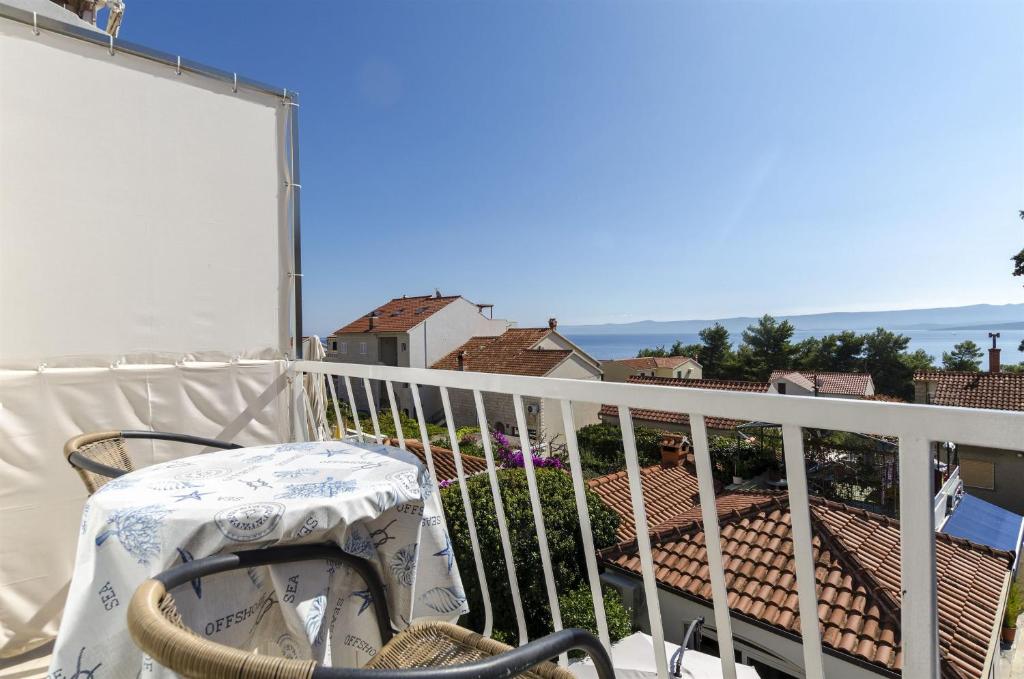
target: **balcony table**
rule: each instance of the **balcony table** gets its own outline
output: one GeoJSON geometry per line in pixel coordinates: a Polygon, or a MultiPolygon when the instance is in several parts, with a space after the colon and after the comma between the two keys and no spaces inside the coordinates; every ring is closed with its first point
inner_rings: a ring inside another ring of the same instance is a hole
{"type": "MultiPolygon", "coordinates": [[[[468,609],[437,493],[424,466],[412,455],[395,448],[333,441],[274,445],[213,452],[145,468],[111,481],[91,497],[84,509],[75,569],[50,669],[49,679],[131,679],[174,676],[142,655],[132,642],[126,626],[126,608],[138,584],[177,563],[221,552],[283,544],[335,542],[348,552],[370,560],[382,575],[393,624],[400,629],[416,618],[452,621],[468,609]]],[[[197,580],[177,590],[175,599],[185,624],[197,634],[218,642],[263,653],[310,658],[335,666],[358,667],[366,663],[381,646],[368,591],[349,566],[313,561],[249,569],[240,575],[227,573],[197,580]]]]}

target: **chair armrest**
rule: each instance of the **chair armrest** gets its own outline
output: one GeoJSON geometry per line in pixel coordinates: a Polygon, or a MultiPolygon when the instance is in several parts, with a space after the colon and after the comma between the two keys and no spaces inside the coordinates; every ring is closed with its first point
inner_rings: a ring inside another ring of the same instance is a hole
{"type": "Polygon", "coordinates": [[[126,439],[137,439],[160,440],[170,441],[216,448],[221,449],[236,449],[244,447],[236,443],[221,441],[221,440],[178,433],[140,430],[125,430],[120,432],[121,436],[126,439]]]}

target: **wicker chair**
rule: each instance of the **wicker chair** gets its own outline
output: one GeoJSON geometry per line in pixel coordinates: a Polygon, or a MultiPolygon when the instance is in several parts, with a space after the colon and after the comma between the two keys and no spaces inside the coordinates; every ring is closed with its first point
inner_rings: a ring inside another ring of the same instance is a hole
{"type": "Polygon", "coordinates": [[[171,441],[221,449],[235,449],[243,446],[223,441],[181,434],[164,432],[126,430],[84,434],[72,438],[64,445],[64,453],[69,463],[78,473],[90,495],[94,493],[110,480],[135,470],[127,451],[125,443],[126,439],[142,439],[171,441]]]}
{"type": "Polygon", "coordinates": [[[174,567],[144,582],[135,592],[127,612],[128,628],[137,646],[161,665],[188,679],[481,679],[487,677],[509,678],[521,674],[533,679],[575,679],[573,674],[548,660],[573,648],[585,651],[593,658],[600,679],[614,679],[611,661],[604,647],[591,633],[578,629],[562,630],[514,649],[453,624],[443,623],[418,623],[396,634],[391,630],[383,585],[369,562],[347,554],[334,545],[309,545],[250,550],[198,559],[174,567]],[[328,558],[353,565],[371,592],[377,624],[384,646],[364,669],[327,668],[312,661],[255,654],[208,641],[186,628],[177,612],[171,590],[200,576],[261,565],[328,558]]]}

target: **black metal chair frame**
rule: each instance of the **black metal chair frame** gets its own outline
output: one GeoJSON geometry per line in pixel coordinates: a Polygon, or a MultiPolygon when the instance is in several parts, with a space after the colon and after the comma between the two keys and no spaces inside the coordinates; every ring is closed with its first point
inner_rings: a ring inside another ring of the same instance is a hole
{"type": "MultiPolygon", "coordinates": [[[[594,635],[585,630],[574,628],[558,631],[496,656],[467,664],[434,668],[401,669],[397,670],[334,668],[317,665],[311,679],[473,679],[496,678],[508,679],[569,650],[581,650],[592,658],[600,679],[615,679],[610,655],[594,635]]],[[[332,544],[285,546],[235,552],[196,559],[173,567],[155,576],[168,591],[204,576],[237,569],[290,562],[322,559],[339,561],[352,567],[364,581],[371,594],[382,642],[386,644],[393,636],[383,583],[369,562],[349,554],[332,544]]]]}
{"type": "MultiPolygon", "coordinates": [[[[124,430],[117,432],[124,439],[164,440],[220,449],[236,449],[244,447],[239,444],[208,438],[170,432],[149,431],[141,430],[124,430]]],[[[128,471],[97,462],[76,451],[67,456],[68,462],[73,466],[98,475],[110,478],[115,478],[125,475],[128,471]]]]}

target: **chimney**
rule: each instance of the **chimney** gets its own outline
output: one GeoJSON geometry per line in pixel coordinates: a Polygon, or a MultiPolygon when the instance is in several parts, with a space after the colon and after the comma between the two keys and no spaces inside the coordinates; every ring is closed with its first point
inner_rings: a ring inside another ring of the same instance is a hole
{"type": "Polygon", "coordinates": [[[662,438],[660,449],[661,455],[661,468],[669,468],[678,467],[682,458],[683,452],[683,443],[682,436],[678,435],[667,435],[662,438]]]}
{"type": "Polygon", "coordinates": [[[989,350],[989,373],[1000,373],[1000,355],[1001,351],[997,346],[997,340],[1000,336],[1000,333],[991,333],[987,333],[992,340],[992,346],[989,350]]]}
{"type": "Polygon", "coordinates": [[[369,316],[369,329],[372,330],[375,328],[375,321],[376,317],[375,313],[371,313],[369,316]]]}
{"type": "Polygon", "coordinates": [[[548,319],[548,325],[549,329],[554,330],[556,330],[558,323],[557,319],[553,317],[548,319]]]}
{"type": "Polygon", "coordinates": [[[465,370],[465,351],[459,351],[457,355],[457,368],[460,372],[465,370]]]}

